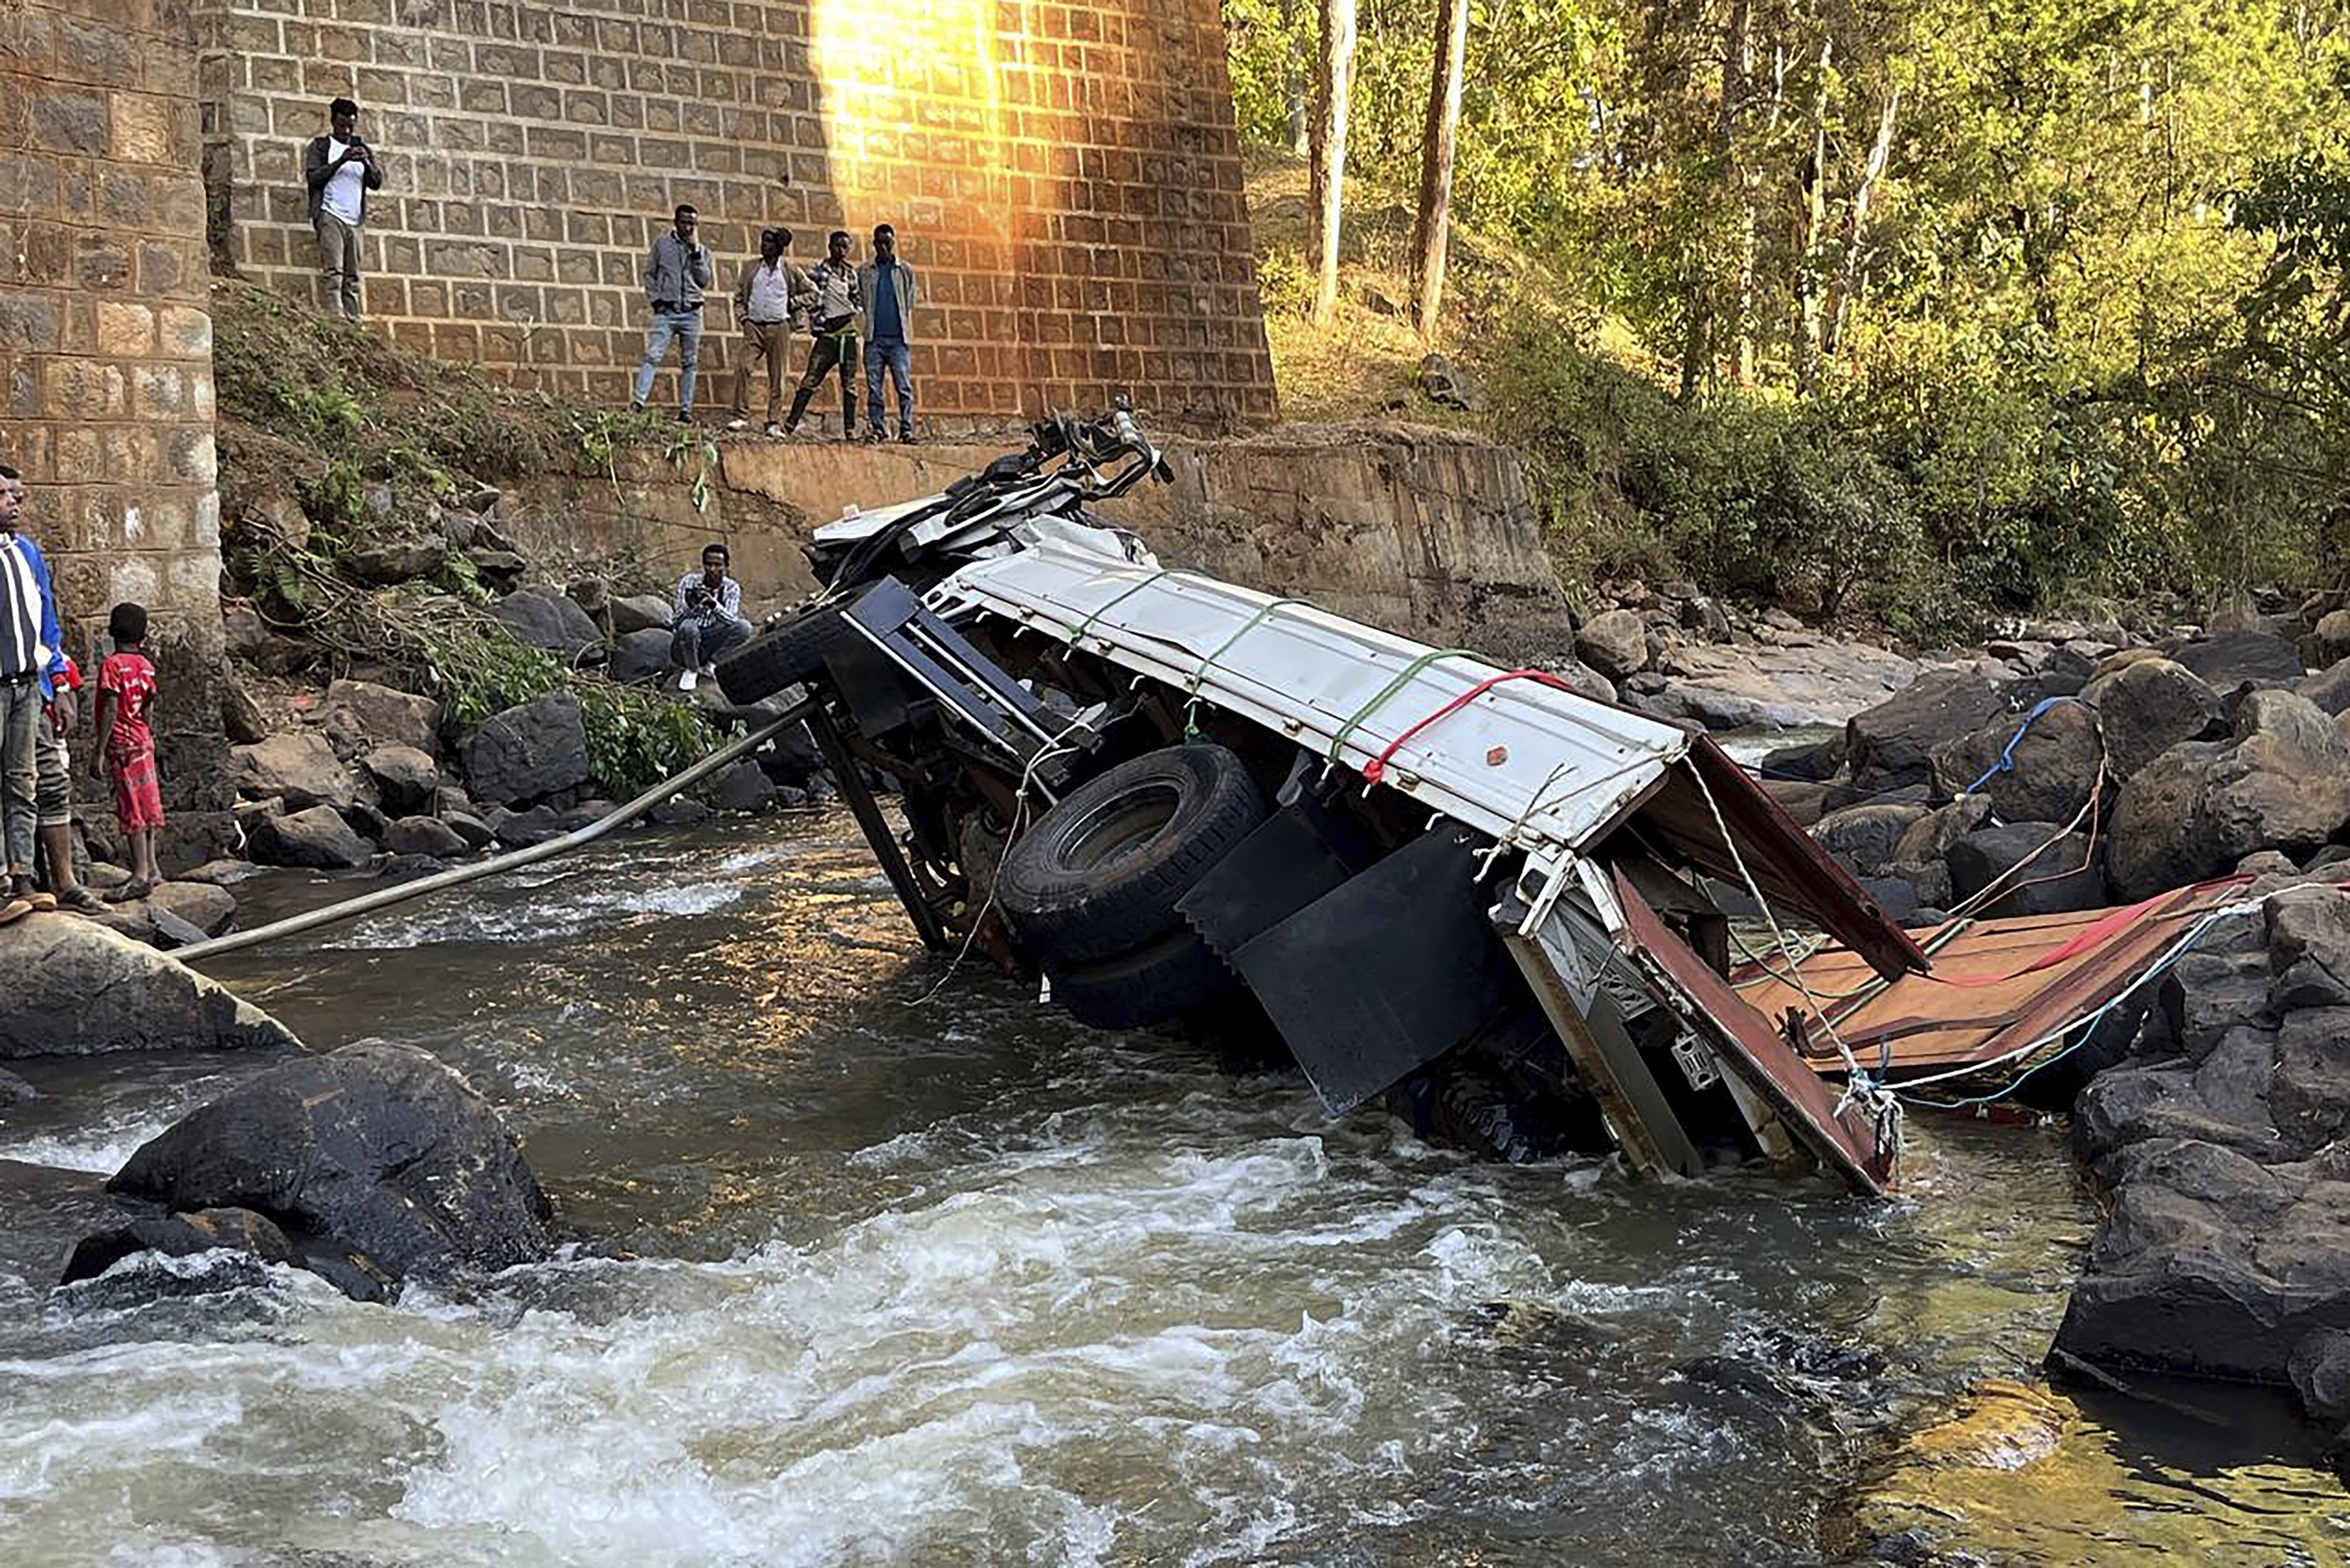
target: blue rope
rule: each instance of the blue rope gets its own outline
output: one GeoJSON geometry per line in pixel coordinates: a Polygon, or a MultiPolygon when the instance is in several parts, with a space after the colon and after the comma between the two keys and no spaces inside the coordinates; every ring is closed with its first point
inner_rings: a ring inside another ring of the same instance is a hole
{"type": "Polygon", "coordinates": [[[2031,711],[2003,749],[1998,761],[1962,793],[1970,794],[1978,792],[1992,778],[2013,768],[2015,749],[2039,718],[2055,707],[2082,701],[2078,696],[2064,695],[2044,699],[2031,711]]]}

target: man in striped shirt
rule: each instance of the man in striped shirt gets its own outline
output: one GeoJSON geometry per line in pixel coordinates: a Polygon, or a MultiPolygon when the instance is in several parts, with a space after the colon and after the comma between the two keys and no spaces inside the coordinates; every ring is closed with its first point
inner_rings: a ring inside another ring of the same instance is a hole
{"type": "Polygon", "coordinates": [[[0,464],[0,815],[4,815],[7,885],[0,889],[0,925],[9,924],[37,909],[56,909],[56,898],[38,889],[34,875],[38,773],[37,740],[43,703],[49,703],[61,727],[70,730],[74,718],[72,692],[51,683],[66,668],[49,569],[37,545],[16,531],[26,493],[16,470],[0,464]]]}

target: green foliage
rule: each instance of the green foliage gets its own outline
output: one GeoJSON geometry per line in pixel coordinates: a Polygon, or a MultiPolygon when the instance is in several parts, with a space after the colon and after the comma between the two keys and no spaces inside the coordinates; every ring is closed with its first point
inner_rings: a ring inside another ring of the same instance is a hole
{"type": "MultiPolygon", "coordinates": [[[[2083,595],[2198,595],[2333,572],[2350,504],[2350,8],[2341,0],[1907,0],[1861,8],[1796,0],[1473,0],[1455,201],[1457,221],[1524,246],[1572,296],[1573,327],[1555,306],[1471,314],[1503,326],[1464,343],[1498,371],[1500,434],[1531,449],[1567,558],[1593,569],[1688,576],[1724,589],[1921,627],[2083,595]],[[1604,353],[1586,322],[1596,311],[1610,326],[1604,353]]],[[[1374,190],[1412,190],[1419,167],[1434,13],[1408,0],[1362,0],[1348,173],[1374,190]]],[[[1226,0],[1244,138],[1284,145],[1296,58],[1311,57],[1312,5],[1226,0]]],[[[1279,302],[1291,284],[1278,259],[1263,270],[1279,302]]]]}

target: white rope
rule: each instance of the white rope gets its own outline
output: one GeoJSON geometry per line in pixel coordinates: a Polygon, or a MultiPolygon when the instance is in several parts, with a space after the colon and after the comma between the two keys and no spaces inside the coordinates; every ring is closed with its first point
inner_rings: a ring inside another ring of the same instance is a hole
{"type": "MultiPolygon", "coordinates": [[[[1052,744],[1039,749],[1026,763],[1015,793],[1014,814],[1005,839],[1005,854],[1019,840],[1030,805],[1030,793],[1039,769],[1047,762],[1079,749],[1067,738],[1079,731],[1094,733],[1092,725],[1083,720],[1073,722],[1052,744]]],[[[952,980],[971,950],[990,911],[995,907],[1001,864],[1000,857],[998,880],[991,882],[987,898],[973,917],[963,941],[945,971],[929,989],[908,1004],[910,1008],[926,1005],[952,980]]]]}
{"type": "MultiPolygon", "coordinates": [[[[1898,1160],[1902,1149],[1902,1106],[1890,1092],[1869,1076],[1812,992],[1798,963],[1793,971],[1798,989],[1833,1042],[1846,1069],[1846,1085],[1834,1113],[1839,1117],[1854,1105],[1866,1105],[1874,1119],[1878,1154],[1898,1160]]],[[[1790,949],[1790,940],[1746,862],[1701,770],[1692,767],[1690,774],[1695,778],[1718,830],[1744,886],[1770,928],[1781,951],[1790,949]]]]}

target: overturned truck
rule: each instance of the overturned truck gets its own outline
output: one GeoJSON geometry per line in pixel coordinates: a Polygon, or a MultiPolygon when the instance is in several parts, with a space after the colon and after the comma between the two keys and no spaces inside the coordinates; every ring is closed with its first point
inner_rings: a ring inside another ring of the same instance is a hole
{"type": "Polygon", "coordinates": [[[1169,469],[1128,412],[1086,424],[1064,416],[1038,427],[1035,443],[931,497],[847,516],[817,531],[809,556],[824,591],[737,650],[718,670],[728,696],[750,703],[800,684],[813,732],[914,927],[937,950],[985,950],[1041,970],[1050,997],[1084,1023],[1113,1029],[1190,1022],[1280,1040],[1334,1116],[1379,1096],[1421,1125],[1468,1128],[1505,1155],[1616,1147],[1639,1172],[1688,1174],[1752,1158],[1816,1163],[1864,1193],[1893,1183],[1899,1112],[1861,1064],[1849,1061],[1840,1094],[1730,985],[1730,923],[1709,889],[1717,881],[1824,930],[1887,980],[1927,967],[1918,945],[1707,736],[1579,693],[1553,673],[1496,666],[1157,561],[1141,540],[1092,510],[1169,469]],[[904,826],[893,826],[864,781],[878,773],[897,784],[904,826]]]}

